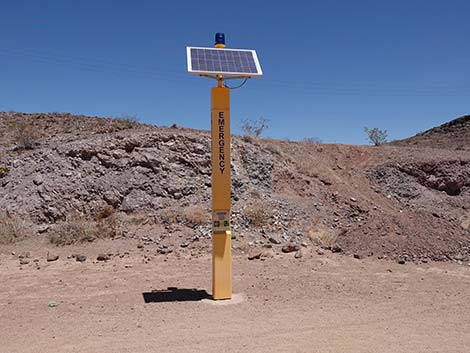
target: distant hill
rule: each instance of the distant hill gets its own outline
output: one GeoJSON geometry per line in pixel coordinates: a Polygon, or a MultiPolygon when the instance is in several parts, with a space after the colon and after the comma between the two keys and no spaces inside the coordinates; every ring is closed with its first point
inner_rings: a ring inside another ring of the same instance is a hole
{"type": "Polygon", "coordinates": [[[408,146],[417,146],[441,148],[463,150],[470,150],[470,115],[465,115],[439,126],[418,134],[416,136],[401,140],[392,142],[391,145],[408,146]]]}

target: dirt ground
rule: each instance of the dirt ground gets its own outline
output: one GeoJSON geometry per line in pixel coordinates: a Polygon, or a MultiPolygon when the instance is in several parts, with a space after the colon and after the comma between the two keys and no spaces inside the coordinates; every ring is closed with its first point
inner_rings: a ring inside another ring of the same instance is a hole
{"type": "Polygon", "coordinates": [[[293,254],[279,254],[265,260],[249,260],[244,256],[235,256],[233,263],[235,301],[231,302],[215,302],[203,298],[211,292],[211,256],[179,258],[173,255],[156,257],[146,264],[138,251],[100,263],[90,258],[83,264],[62,254],[58,261],[47,263],[43,258],[37,263],[19,266],[17,255],[0,254],[0,353],[105,352],[325,352],[435,352],[464,353],[470,351],[470,266],[450,263],[404,264],[372,258],[360,259],[328,253],[319,256],[314,248],[308,248],[301,259],[295,259],[293,254]],[[198,289],[182,301],[157,302],[159,299],[170,300],[152,291],[165,289],[176,286],[182,295],[185,289],[198,289]]]}

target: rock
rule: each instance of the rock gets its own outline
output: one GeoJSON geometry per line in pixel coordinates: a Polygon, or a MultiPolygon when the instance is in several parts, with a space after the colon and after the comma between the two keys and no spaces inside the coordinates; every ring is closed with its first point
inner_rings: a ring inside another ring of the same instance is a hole
{"type": "Polygon", "coordinates": [[[97,257],[97,261],[107,261],[111,258],[106,254],[99,254],[97,257]]]}
{"type": "Polygon", "coordinates": [[[317,252],[318,255],[324,255],[325,253],[323,249],[318,249],[317,252]]]}
{"type": "Polygon", "coordinates": [[[361,259],[364,257],[360,254],[357,254],[357,253],[352,256],[356,259],[361,259]]]}
{"type": "Polygon", "coordinates": [[[334,253],[341,253],[343,251],[341,247],[337,244],[333,244],[331,247],[331,251],[334,253]]]}
{"type": "Polygon", "coordinates": [[[300,250],[300,246],[298,244],[290,243],[282,247],[282,252],[286,253],[295,252],[300,250]]]}
{"type": "Polygon", "coordinates": [[[458,254],[454,256],[453,259],[457,261],[463,261],[465,260],[465,256],[462,255],[462,254],[458,254]]]}
{"type": "Polygon", "coordinates": [[[407,262],[403,259],[400,259],[396,262],[399,264],[403,265],[407,262]]]}
{"type": "Polygon", "coordinates": [[[58,260],[59,259],[59,255],[48,252],[46,258],[47,262],[53,262],[58,260]]]}
{"type": "Polygon", "coordinates": [[[29,258],[31,257],[31,253],[28,251],[26,252],[21,253],[18,257],[20,259],[29,258]]]}
{"type": "Polygon", "coordinates": [[[29,260],[25,258],[20,258],[19,261],[20,265],[25,265],[29,264],[30,260],[29,260]]]}
{"type": "Polygon", "coordinates": [[[260,259],[261,255],[261,252],[257,250],[255,251],[250,252],[248,256],[248,260],[260,259]]]}
{"type": "Polygon", "coordinates": [[[276,244],[281,244],[281,241],[278,239],[274,237],[270,237],[269,240],[271,243],[276,244]]]}
{"type": "Polygon", "coordinates": [[[42,234],[48,231],[49,229],[49,225],[43,225],[39,226],[37,230],[39,234],[42,234]]]}
{"type": "Polygon", "coordinates": [[[189,243],[185,242],[180,245],[181,248],[185,248],[189,246],[189,243]]]}
{"type": "Polygon", "coordinates": [[[297,251],[294,257],[297,259],[303,258],[302,257],[302,253],[299,249],[299,251],[297,251]]]}
{"type": "Polygon", "coordinates": [[[54,301],[50,301],[48,304],[48,307],[52,308],[55,307],[59,306],[59,303],[58,303],[54,301]]]}
{"type": "Polygon", "coordinates": [[[42,176],[38,175],[39,176],[34,177],[33,182],[36,186],[38,186],[42,184],[43,183],[43,179],[42,176]]]}
{"type": "Polygon", "coordinates": [[[308,244],[306,242],[302,242],[301,245],[301,246],[306,248],[307,246],[308,248],[308,244]]]}
{"type": "Polygon", "coordinates": [[[357,199],[353,197],[352,197],[349,199],[353,202],[357,202],[357,199]]]}
{"type": "Polygon", "coordinates": [[[162,247],[157,249],[157,253],[164,255],[169,254],[173,252],[173,250],[165,247],[162,247]]]}
{"type": "Polygon", "coordinates": [[[143,249],[144,247],[144,245],[142,244],[138,244],[137,247],[139,249],[143,249]]]}
{"type": "Polygon", "coordinates": [[[85,262],[87,258],[85,255],[76,255],[75,258],[77,262],[85,262]]]}

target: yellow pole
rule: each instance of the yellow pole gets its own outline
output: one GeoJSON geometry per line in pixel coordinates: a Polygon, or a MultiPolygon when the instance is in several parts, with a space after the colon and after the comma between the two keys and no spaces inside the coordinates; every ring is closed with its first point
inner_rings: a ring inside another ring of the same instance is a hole
{"type": "Polygon", "coordinates": [[[211,94],[211,123],[212,145],[212,234],[213,251],[212,253],[213,283],[212,294],[214,300],[231,299],[232,295],[231,233],[230,226],[231,194],[230,147],[230,95],[229,89],[222,86],[222,79],[219,75],[218,82],[218,86],[213,88],[211,94]]]}

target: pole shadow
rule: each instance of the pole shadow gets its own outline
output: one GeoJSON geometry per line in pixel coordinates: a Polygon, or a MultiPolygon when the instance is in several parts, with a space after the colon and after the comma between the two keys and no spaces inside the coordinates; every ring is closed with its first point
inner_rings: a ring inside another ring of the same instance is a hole
{"type": "Polygon", "coordinates": [[[154,303],[177,302],[200,301],[204,299],[208,299],[213,298],[204,290],[192,289],[188,289],[173,287],[169,287],[165,290],[154,290],[151,292],[146,292],[142,293],[143,297],[145,303],[154,303]]]}

